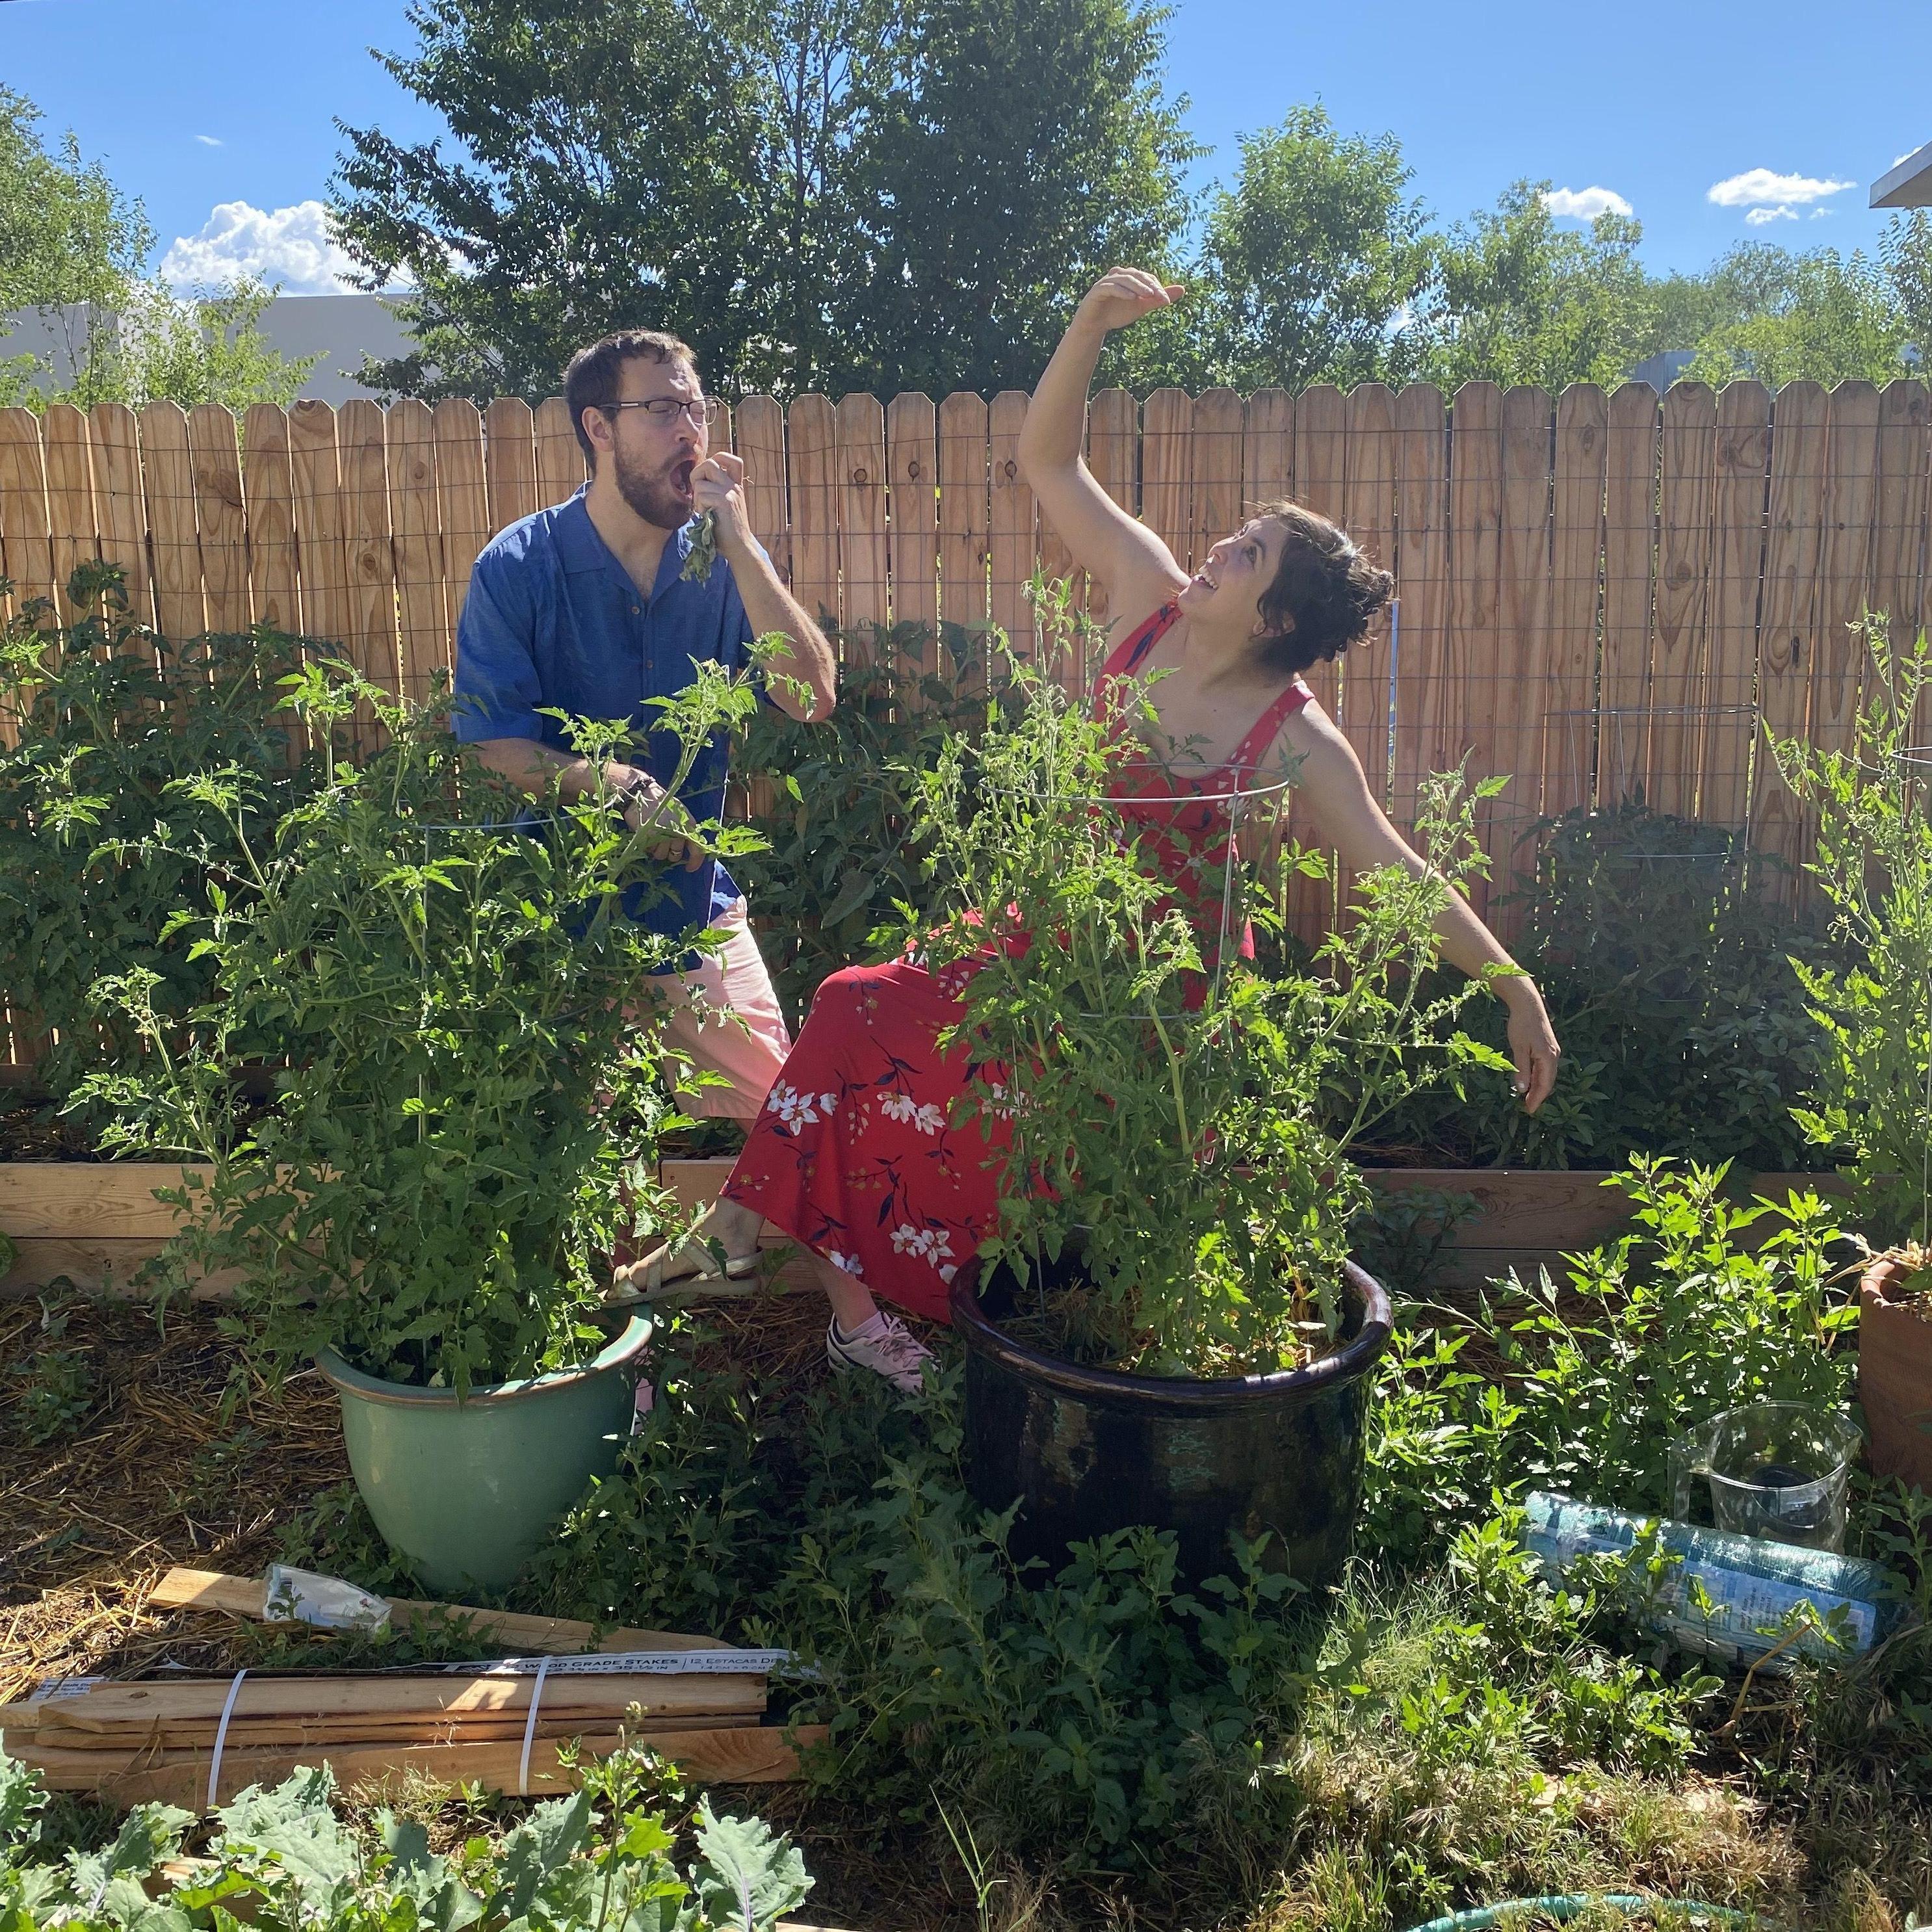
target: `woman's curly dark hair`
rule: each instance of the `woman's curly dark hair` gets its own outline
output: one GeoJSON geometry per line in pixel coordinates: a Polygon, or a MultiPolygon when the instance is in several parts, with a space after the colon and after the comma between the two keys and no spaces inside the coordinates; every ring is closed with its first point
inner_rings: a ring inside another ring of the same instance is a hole
{"type": "Polygon", "coordinates": [[[1297,674],[1318,662],[1331,660],[1365,637],[1374,616],[1389,602],[1394,588],[1393,576],[1372,563],[1340,526],[1298,504],[1284,500],[1259,506],[1254,514],[1276,520],[1285,527],[1286,539],[1274,579],[1260,598],[1259,611],[1270,634],[1261,647],[1263,662],[1271,669],[1287,675],[1297,674]]]}

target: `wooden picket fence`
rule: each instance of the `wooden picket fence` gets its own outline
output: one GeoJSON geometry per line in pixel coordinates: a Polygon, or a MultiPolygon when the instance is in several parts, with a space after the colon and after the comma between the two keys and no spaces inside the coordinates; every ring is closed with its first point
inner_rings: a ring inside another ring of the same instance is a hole
{"type": "MultiPolygon", "coordinates": [[[[1511,778],[1483,822],[1501,876],[1521,835],[1543,814],[1628,797],[1748,830],[1760,848],[1802,862],[1809,829],[1761,749],[1764,726],[1834,746],[1847,740],[1858,705],[1862,658],[1850,628],[1868,607],[1888,612],[1900,637],[1925,621],[1932,412],[1923,382],[1870,385],[1648,388],[1408,388],[1096,395],[1087,446],[1096,476],[1190,565],[1254,502],[1288,495],[1340,520],[1397,576],[1398,603],[1366,644],[1310,679],[1338,716],[1397,821],[1409,818],[1423,776],[1457,764],[1511,778]]],[[[20,598],[63,594],[74,562],[96,554],[123,566],[137,611],[171,636],[267,622],[332,640],[375,678],[416,692],[446,665],[472,562],[492,532],[575,489],[584,470],[562,402],[498,399],[480,411],[467,401],[256,406],[238,422],[218,406],[0,410],[0,563],[20,598]]],[[[946,620],[1030,637],[1028,578],[1071,573],[1070,558],[1040,519],[1016,459],[1027,397],[745,398],[719,432],[746,460],[754,524],[802,602],[838,619],[857,652],[873,625],[946,620]]]]}

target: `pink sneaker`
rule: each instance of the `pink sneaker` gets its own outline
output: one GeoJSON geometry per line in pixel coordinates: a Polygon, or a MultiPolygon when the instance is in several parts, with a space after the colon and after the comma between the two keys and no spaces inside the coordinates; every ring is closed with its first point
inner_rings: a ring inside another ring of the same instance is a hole
{"type": "Polygon", "coordinates": [[[849,1334],[842,1330],[836,1318],[829,1324],[826,1335],[826,1358],[835,1371],[842,1372],[861,1366],[880,1376],[904,1394],[917,1393],[922,1386],[922,1368],[932,1355],[898,1319],[880,1310],[849,1334]]]}

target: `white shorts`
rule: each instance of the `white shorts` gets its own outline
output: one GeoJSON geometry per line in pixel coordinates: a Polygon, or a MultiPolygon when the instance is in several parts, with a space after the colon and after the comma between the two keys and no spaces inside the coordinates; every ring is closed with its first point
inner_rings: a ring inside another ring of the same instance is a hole
{"type": "Polygon", "coordinates": [[[741,897],[712,923],[728,935],[722,948],[703,957],[697,970],[687,974],[663,976],[652,982],[673,1004],[664,1036],[672,1054],[700,1070],[721,1076],[729,1084],[676,1088],[680,1106],[694,1116],[748,1120],[757,1117],[791,1046],[790,1039],[770,974],[748,927],[746,902],[741,897]]]}

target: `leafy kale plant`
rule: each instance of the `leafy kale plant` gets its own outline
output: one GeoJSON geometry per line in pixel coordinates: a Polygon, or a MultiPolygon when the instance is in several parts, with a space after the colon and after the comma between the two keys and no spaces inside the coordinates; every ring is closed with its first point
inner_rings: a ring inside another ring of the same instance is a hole
{"type": "MultiPolygon", "coordinates": [[[[1169,814],[1113,799],[1150,755],[1140,742],[1069,696],[1048,664],[1011,664],[1012,709],[972,744],[955,739],[922,782],[916,826],[931,852],[940,918],[914,921],[908,937],[934,964],[969,968],[964,1037],[976,1072],[970,1104],[983,1128],[1004,1121],[1012,1136],[998,1232],[982,1252],[1030,1285],[1072,1246],[1088,1286],[1029,1297],[1044,1345],[1076,1358],[1157,1373],[1202,1376],[1276,1370],[1326,1346],[1340,1331],[1342,1265],[1365,1192],[1345,1152],[1364,1127],[1412,1090],[1425,1054],[1454,1063],[1495,1056],[1454,1030],[1468,986],[1426,1000],[1418,989],[1436,950],[1432,925],[1472,847],[1468,805],[1453,781],[1431,787],[1422,828],[1432,868],[1422,878],[1394,867],[1360,878],[1346,917],[1307,970],[1266,979],[1233,956],[1246,894],[1217,858],[1176,895],[1169,814]],[[1339,1087],[1352,1096],[1346,1119],[1324,1120],[1322,1102],[1339,1087]],[[1228,944],[1200,927],[1226,918],[1228,944]]],[[[1156,722],[1145,687],[1117,693],[1123,711],[1156,722]]]]}
{"type": "Polygon", "coordinates": [[[37,1774],[0,1754],[0,1923],[14,1932],[69,1926],[132,1932],[193,1932],[196,1927],[250,1924],[265,1932],[448,1932],[507,1925],[548,1932],[767,1932],[812,1887],[799,1852],[756,1818],[717,1817],[704,1802],[694,1818],[696,1857],[680,1870],[663,1800],[677,1787],[648,1753],[628,1749],[583,1767],[580,1790],[541,1804],[499,1841],[474,1836],[448,1855],[434,1852],[423,1823],[382,1808],[359,1831],[336,1816],[332,1778],[326,1768],[301,1770],[273,1790],[251,1786],[214,1816],[214,1837],[202,1858],[176,1863],[192,1815],[154,1803],[136,1807],[112,1842],[98,1851],[48,1858],[40,1845],[44,1799],[37,1774]]]}
{"type": "MultiPolygon", "coordinates": [[[[178,1022],[159,1005],[156,973],[138,966],[102,981],[103,1007],[147,1045],[139,1069],[94,1076],[82,1090],[115,1108],[114,1145],[205,1162],[178,1197],[194,1214],[176,1260],[240,1270],[239,1306],[268,1360],[286,1366],[334,1346],[356,1367],[391,1379],[459,1389],[571,1364],[598,1348],[598,1270],[621,1226],[649,1226],[662,1202],[652,1175],[653,1132],[665,1114],[656,1058],[664,1008],[649,995],[649,975],[686,957],[694,936],[655,934],[620,912],[625,892],[662,879],[657,826],[630,833],[602,797],[554,802],[541,812],[482,770],[448,734],[441,710],[395,701],[344,667],[312,664],[291,682],[290,707],[320,741],[363,706],[384,741],[360,766],[328,759],[320,788],[261,839],[244,818],[244,788],[225,769],[194,781],[198,797],[231,822],[236,860],[209,886],[208,910],[172,922],[215,975],[211,994],[178,1022]],[[288,1061],[266,1107],[244,1109],[234,1078],[244,1043],[268,1036],[282,1042],[288,1061]]],[[[706,738],[757,703],[750,680],[710,666],[677,698],[660,700],[657,725],[684,748],[674,796],[706,738]]],[[[626,742],[615,730],[580,727],[576,736],[599,766],[626,742]]],[[[718,849],[741,849],[753,835],[718,828],[718,849]]]]}
{"type": "Polygon", "coordinates": [[[1793,963],[1828,1044],[1814,1093],[1798,1117],[1818,1142],[1851,1149],[1863,1231],[1875,1244],[1932,1239],[1932,752],[1919,719],[1932,684],[1932,653],[1922,633],[1914,650],[1897,650],[1878,622],[1869,626],[1864,703],[1852,747],[1828,752],[1796,740],[1776,745],[1780,770],[1802,800],[1819,813],[1816,858],[1809,868],[1831,908],[1833,931],[1847,954],[1844,964],[1793,963]]]}
{"type": "Polygon", "coordinates": [[[44,601],[28,603],[0,632],[0,977],[16,1018],[38,1045],[38,1079],[57,1102],[69,1101],[86,1074],[141,1065],[153,1050],[147,1035],[122,1014],[91,1005],[88,989],[104,974],[137,970],[149,974],[157,1038],[166,1039],[212,988],[214,962],[161,936],[177,911],[208,914],[213,890],[246,894],[244,849],[267,842],[277,819],[313,790],[318,769],[308,740],[279,701],[278,680],[300,662],[296,640],[266,631],[171,644],[133,620],[118,568],[90,562],[75,572],[68,592],[74,618],[64,626],[44,601]]]}

